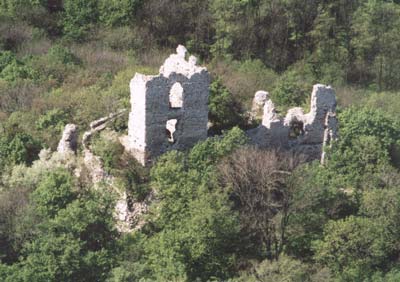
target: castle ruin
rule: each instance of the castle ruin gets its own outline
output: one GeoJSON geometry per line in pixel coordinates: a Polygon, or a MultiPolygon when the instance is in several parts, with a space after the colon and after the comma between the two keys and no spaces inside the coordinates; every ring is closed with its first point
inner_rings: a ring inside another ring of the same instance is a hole
{"type": "MultiPolygon", "coordinates": [[[[161,67],[158,75],[145,75],[136,73],[130,83],[131,99],[131,109],[128,126],[128,135],[123,142],[127,150],[131,152],[138,161],[144,165],[158,156],[170,150],[180,150],[190,148],[198,142],[207,138],[208,104],[210,77],[206,68],[197,65],[197,59],[193,56],[187,57],[187,51],[184,46],[179,45],[176,53],[169,56],[161,67]]],[[[311,98],[311,108],[309,113],[304,113],[302,108],[297,107],[289,110],[285,117],[279,117],[267,91],[258,91],[254,97],[252,118],[258,113],[263,112],[262,124],[256,128],[246,131],[254,145],[263,148],[275,147],[292,150],[305,155],[310,159],[319,159],[323,162],[324,155],[323,148],[336,138],[337,129],[336,110],[336,97],[333,89],[329,86],[318,84],[313,87],[311,98]]]]}
{"type": "Polygon", "coordinates": [[[322,164],[324,161],[323,147],[331,145],[331,141],[337,138],[336,99],[335,91],[331,87],[320,84],[313,85],[311,100],[310,112],[305,114],[301,107],[290,108],[285,117],[279,116],[272,100],[267,97],[264,101],[262,124],[258,127],[247,132],[253,143],[263,148],[276,147],[293,150],[306,156],[310,159],[321,159],[322,164]]]}
{"type": "Polygon", "coordinates": [[[145,75],[136,73],[130,83],[131,99],[131,109],[128,126],[128,139],[124,145],[135,157],[139,162],[143,164],[169,150],[175,149],[180,150],[192,147],[196,143],[207,138],[208,108],[208,101],[210,77],[206,68],[198,66],[196,57],[191,56],[187,59],[187,49],[181,45],[177,49],[177,53],[170,56],[161,67],[159,75],[145,75]]]}

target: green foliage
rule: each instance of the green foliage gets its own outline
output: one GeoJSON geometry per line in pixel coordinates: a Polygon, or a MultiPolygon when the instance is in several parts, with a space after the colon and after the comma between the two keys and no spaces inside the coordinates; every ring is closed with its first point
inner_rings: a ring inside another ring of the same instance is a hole
{"type": "Polygon", "coordinates": [[[238,237],[239,227],[236,215],[230,208],[227,194],[219,189],[216,179],[215,170],[211,170],[210,166],[245,142],[244,133],[235,127],[222,138],[209,139],[197,145],[192,149],[187,158],[183,153],[173,151],[162,156],[151,170],[152,186],[156,189],[160,202],[157,206],[157,216],[152,220],[152,224],[160,231],[154,234],[145,245],[145,249],[148,259],[147,263],[152,272],[152,278],[158,280],[182,279],[192,281],[196,279],[206,280],[212,277],[227,278],[233,269],[235,258],[233,252],[234,245],[238,237]],[[207,159],[212,151],[214,159],[207,159]]]}
{"type": "Polygon", "coordinates": [[[330,155],[330,161],[329,166],[337,172],[345,176],[353,183],[359,183],[365,175],[378,173],[390,165],[390,153],[393,147],[396,146],[400,132],[396,123],[382,111],[378,109],[358,108],[353,107],[345,110],[339,114],[340,130],[340,137],[339,142],[335,144],[334,148],[330,155]]]}
{"type": "MultiPolygon", "coordinates": [[[[317,254],[316,258],[326,265],[343,281],[376,281],[381,281],[382,273],[388,270],[392,265],[392,257],[398,252],[399,240],[398,234],[400,226],[398,221],[400,196],[398,189],[384,189],[382,190],[373,190],[364,193],[362,198],[359,216],[351,216],[347,219],[335,222],[331,222],[326,225],[324,233],[325,235],[324,239],[316,244],[317,254]],[[377,272],[372,280],[367,279],[373,272],[377,272]]],[[[397,271],[387,274],[387,280],[390,277],[396,277],[397,271]]]]}
{"type": "Polygon", "coordinates": [[[1,51],[0,54],[0,72],[6,67],[10,64],[15,63],[16,61],[16,59],[15,54],[10,51],[1,51]]]}
{"type": "Polygon", "coordinates": [[[25,246],[24,251],[25,255],[23,260],[16,265],[17,270],[8,276],[4,281],[41,281],[45,280],[54,281],[97,281],[105,279],[113,263],[112,251],[114,247],[113,243],[116,237],[112,216],[113,210],[113,201],[108,197],[94,192],[85,197],[74,201],[65,208],[59,211],[55,218],[45,222],[41,225],[42,233],[34,240],[25,246]]]}
{"type": "Polygon", "coordinates": [[[288,227],[286,232],[287,240],[285,248],[286,253],[306,260],[311,259],[314,254],[312,245],[315,240],[323,239],[323,226],[330,220],[335,220],[340,219],[355,213],[358,208],[356,195],[352,193],[352,188],[347,186],[346,181],[342,176],[335,173],[328,167],[323,167],[318,163],[313,163],[298,167],[292,175],[292,180],[296,187],[291,198],[290,214],[289,218],[288,227]]]}
{"type": "Polygon", "coordinates": [[[33,9],[33,8],[42,6],[44,5],[46,1],[42,0],[1,0],[0,3],[0,14],[4,14],[12,16],[18,16],[22,9],[23,10],[33,9]]]}
{"type": "Polygon", "coordinates": [[[190,151],[188,158],[189,162],[189,166],[198,170],[201,171],[212,169],[211,165],[215,164],[218,160],[232,152],[240,146],[246,144],[247,138],[243,131],[236,127],[225,133],[222,139],[219,137],[208,138],[206,141],[199,143],[190,151]]]}
{"type": "Polygon", "coordinates": [[[73,187],[73,183],[71,175],[65,170],[60,169],[52,172],[42,178],[34,192],[31,195],[33,201],[36,206],[37,213],[43,216],[52,218],[56,216],[59,210],[64,209],[74,198],[73,187]]]}
{"type": "Polygon", "coordinates": [[[42,145],[30,135],[22,133],[18,133],[12,137],[4,137],[0,138],[0,168],[5,165],[10,164],[18,164],[23,163],[30,164],[33,160],[37,159],[37,155],[42,147],[42,145]]]}
{"type": "Polygon", "coordinates": [[[211,83],[210,87],[209,104],[208,102],[209,112],[209,118],[210,122],[212,122],[214,130],[218,131],[231,128],[236,125],[243,124],[243,118],[241,115],[241,110],[239,104],[234,99],[231,93],[222,85],[221,80],[217,78],[211,83]]]}
{"type": "Polygon", "coordinates": [[[280,281],[303,282],[312,281],[309,267],[301,262],[285,255],[281,255],[277,261],[272,261],[266,260],[255,266],[253,270],[242,274],[239,278],[231,280],[233,282],[259,282],[280,281]]]}
{"type": "Polygon", "coordinates": [[[48,57],[51,62],[59,63],[62,64],[66,65],[71,64],[79,64],[79,59],[67,48],[60,45],[54,45],[49,49],[48,53],[48,57]]]}
{"type": "Polygon", "coordinates": [[[339,116],[339,121],[343,124],[340,128],[340,133],[341,137],[340,141],[343,146],[349,146],[355,138],[363,135],[368,136],[376,136],[385,148],[388,148],[395,143],[399,136],[399,132],[396,121],[393,121],[384,111],[377,109],[360,108],[352,107],[341,112],[339,116]]]}
{"type": "Polygon", "coordinates": [[[98,1],[94,0],[67,0],[63,1],[64,6],[64,10],[62,20],[65,37],[75,40],[83,40],[89,31],[92,26],[97,22],[99,14],[98,5],[98,1]]]}
{"type": "Polygon", "coordinates": [[[109,26],[113,26],[126,25],[130,23],[133,20],[138,6],[141,4],[142,0],[122,0],[124,1],[115,0],[109,1],[105,0],[101,0],[99,3],[100,20],[109,26]]]}
{"type": "Polygon", "coordinates": [[[94,154],[100,157],[104,165],[105,170],[110,173],[117,168],[121,157],[124,150],[123,146],[117,140],[112,138],[108,138],[103,134],[101,137],[94,140],[92,146],[94,154]]]}
{"type": "Polygon", "coordinates": [[[316,257],[318,261],[325,264],[343,281],[361,281],[369,276],[375,271],[383,268],[389,264],[391,258],[397,251],[397,244],[396,237],[384,222],[381,222],[374,219],[350,216],[348,219],[328,223],[325,228],[325,238],[316,245],[316,257]]]}
{"type": "Polygon", "coordinates": [[[13,60],[3,68],[0,74],[0,78],[5,80],[9,82],[15,82],[21,79],[39,80],[39,74],[32,68],[22,62],[21,62],[17,60],[13,60]]]}
{"type": "Polygon", "coordinates": [[[64,127],[67,119],[67,114],[62,110],[58,109],[54,109],[47,112],[43,115],[37,120],[36,125],[39,130],[45,130],[51,128],[56,128],[60,130],[64,127]]]}
{"type": "Polygon", "coordinates": [[[310,89],[306,88],[303,81],[299,81],[293,73],[290,72],[280,77],[276,83],[275,87],[272,92],[272,99],[276,105],[280,107],[285,110],[290,107],[301,106],[305,104],[307,100],[305,100],[309,97],[310,89]]]}
{"type": "Polygon", "coordinates": [[[399,59],[394,50],[399,49],[400,36],[398,32],[398,28],[400,23],[400,8],[398,4],[391,2],[370,0],[363,3],[354,14],[352,29],[355,34],[351,41],[353,47],[355,51],[356,57],[355,65],[360,80],[369,80],[372,78],[376,89],[381,90],[398,88],[398,80],[400,76],[397,66],[399,59]]]}
{"type": "Polygon", "coordinates": [[[150,190],[150,188],[148,184],[149,180],[149,172],[148,168],[142,166],[137,160],[130,156],[124,155],[122,162],[122,166],[120,166],[121,173],[124,180],[125,186],[129,194],[134,200],[139,202],[143,201],[148,194],[150,190]]]}

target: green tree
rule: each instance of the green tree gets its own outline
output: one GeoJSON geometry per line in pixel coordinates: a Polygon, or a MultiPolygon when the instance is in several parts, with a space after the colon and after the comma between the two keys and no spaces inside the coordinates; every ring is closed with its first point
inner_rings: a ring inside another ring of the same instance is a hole
{"type": "Polygon", "coordinates": [[[243,118],[241,115],[242,111],[238,102],[234,99],[233,95],[229,92],[227,88],[223,86],[221,80],[217,78],[211,83],[210,87],[209,104],[208,102],[209,112],[209,120],[212,122],[214,130],[219,131],[224,129],[228,129],[238,125],[243,124],[243,118]]]}
{"type": "Polygon", "coordinates": [[[285,255],[281,255],[279,259],[275,261],[265,260],[258,264],[249,271],[248,271],[243,274],[238,278],[233,280],[232,282],[262,282],[279,281],[302,282],[306,282],[311,281],[311,273],[309,267],[305,264],[297,260],[285,255]]]}
{"type": "Polygon", "coordinates": [[[398,244],[397,235],[393,234],[385,223],[375,219],[351,216],[348,219],[329,222],[326,226],[324,232],[325,236],[324,239],[316,244],[316,259],[330,268],[337,277],[344,281],[362,281],[370,276],[375,270],[385,269],[390,263],[391,258],[398,252],[398,244]]]}
{"type": "Polygon", "coordinates": [[[309,96],[309,90],[307,87],[308,85],[298,79],[294,73],[288,72],[282,76],[278,79],[272,92],[272,99],[277,106],[284,110],[283,112],[285,112],[287,108],[295,106],[301,106],[305,104],[307,99],[309,96]]]}
{"type": "Polygon", "coordinates": [[[0,139],[0,168],[1,168],[8,164],[19,164],[23,163],[30,164],[36,159],[38,158],[38,153],[42,147],[39,141],[35,140],[31,135],[23,133],[16,133],[14,137],[6,136],[0,139]]]}
{"type": "Polygon", "coordinates": [[[400,26],[400,8],[399,4],[392,1],[384,1],[370,0],[364,2],[355,13],[351,27],[354,34],[351,43],[356,55],[355,67],[359,81],[368,84],[372,79],[376,89],[380,90],[389,89],[394,89],[399,87],[400,72],[398,67],[399,61],[396,50],[400,49],[400,35],[398,31],[400,26]]]}
{"type": "Polygon", "coordinates": [[[66,36],[74,40],[84,40],[88,33],[88,32],[98,20],[99,14],[98,1],[94,0],[64,0],[64,10],[62,20],[63,29],[66,36]]]}
{"type": "Polygon", "coordinates": [[[238,237],[239,227],[236,214],[231,209],[227,193],[219,188],[214,166],[218,160],[230,153],[245,141],[242,130],[234,128],[221,138],[211,138],[196,145],[187,156],[181,152],[172,151],[162,156],[151,170],[152,184],[159,200],[152,209],[156,214],[151,220],[148,231],[151,235],[144,243],[148,267],[151,271],[150,279],[167,280],[180,279],[192,281],[196,279],[206,280],[212,277],[226,278],[230,276],[234,268],[235,260],[234,250],[238,237]],[[210,160],[209,156],[214,156],[210,160]]]}
{"type": "Polygon", "coordinates": [[[70,203],[65,209],[61,209],[54,218],[40,224],[41,233],[31,242],[25,245],[21,259],[19,263],[3,270],[0,276],[6,277],[4,281],[71,281],[101,281],[105,280],[114,263],[115,242],[117,235],[113,218],[114,201],[108,196],[93,192],[89,192],[85,196],[70,203]]]}
{"type": "Polygon", "coordinates": [[[43,179],[39,182],[38,186],[35,190],[31,195],[33,201],[36,207],[37,212],[41,215],[46,217],[53,218],[60,210],[65,208],[75,197],[73,190],[73,181],[71,176],[69,172],[63,169],[59,169],[54,171],[43,177],[43,179]]]}
{"type": "Polygon", "coordinates": [[[347,177],[350,182],[357,185],[369,174],[374,176],[364,183],[371,181],[373,177],[378,178],[381,173],[389,168],[391,164],[391,152],[396,146],[400,132],[398,129],[397,122],[393,120],[381,110],[377,109],[359,108],[353,107],[345,110],[339,114],[340,130],[340,137],[338,142],[334,144],[333,150],[330,152],[328,166],[337,173],[347,177]]]}
{"type": "Polygon", "coordinates": [[[335,220],[342,219],[357,212],[359,206],[357,194],[353,193],[352,186],[347,185],[347,179],[328,167],[321,166],[317,161],[313,163],[301,165],[293,172],[290,182],[294,183],[295,187],[291,196],[285,243],[284,249],[286,253],[306,261],[311,260],[315,251],[312,246],[315,241],[323,238],[324,225],[330,220],[335,220]]]}
{"type": "Polygon", "coordinates": [[[122,0],[124,1],[117,0],[113,0],[109,1],[105,0],[99,0],[99,12],[100,14],[99,19],[107,25],[110,26],[114,26],[127,25],[131,23],[135,18],[135,14],[137,11],[138,7],[142,4],[143,0],[122,0]]]}

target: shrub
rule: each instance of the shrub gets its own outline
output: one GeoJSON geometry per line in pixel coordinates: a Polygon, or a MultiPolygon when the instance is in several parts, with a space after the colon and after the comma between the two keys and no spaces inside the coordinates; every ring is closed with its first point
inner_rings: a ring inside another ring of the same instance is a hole
{"type": "Polygon", "coordinates": [[[309,98],[309,94],[310,89],[306,89],[302,82],[298,80],[294,73],[289,72],[284,75],[280,77],[275,86],[271,94],[273,102],[282,110],[285,110],[290,107],[297,106],[301,106],[306,103],[308,96],[309,98]]]}
{"type": "Polygon", "coordinates": [[[73,187],[73,182],[72,177],[68,171],[61,169],[59,169],[54,171],[47,174],[39,183],[36,189],[31,195],[33,201],[39,214],[45,217],[53,217],[57,214],[60,209],[64,209],[74,198],[73,187]]]}
{"type": "Polygon", "coordinates": [[[113,26],[126,25],[130,23],[134,19],[134,15],[138,6],[141,2],[141,0],[100,0],[99,3],[100,20],[108,26],[113,26]]]}
{"type": "Polygon", "coordinates": [[[55,128],[59,130],[63,128],[65,125],[68,118],[68,117],[67,113],[63,110],[59,109],[54,109],[46,112],[46,113],[39,117],[39,118],[36,122],[37,129],[42,130],[51,128],[55,128]]]}
{"type": "Polygon", "coordinates": [[[136,201],[143,201],[146,197],[150,191],[149,180],[150,180],[149,169],[143,166],[132,156],[128,153],[124,153],[121,158],[118,167],[119,171],[115,174],[121,177],[123,181],[126,188],[128,194],[136,201]]]}
{"type": "Polygon", "coordinates": [[[238,61],[219,61],[215,60],[209,67],[209,69],[220,77],[222,83],[236,99],[234,100],[240,101],[245,107],[250,108],[254,93],[259,90],[271,90],[273,87],[275,82],[278,77],[274,71],[268,68],[259,60],[247,60],[242,62],[238,61]]]}
{"type": "Polygon", "coordinates": [[[248,140],[247,137],[243,131],[236,127],[226,132],[221,138],[220,136],[209,138],[206,140],[195,145],[190,152],[188,158],[188,162],[190,167],[195,168],[200,171],[207,171],[205,170],[213,169],[212,165],[215,165],[218,160],[232,152],[236,149],[243,145],[247,143],[248,140]]]}
{"type": "Polygon", "coordinates": [[[244,125],[244,119],[241,113],[242,111],[237,101],[235,101],[233,95],[229,92],[227,88],[222,85],[221,80],[218,78],[212,81],[210,86],[209,107],[209,119],[213,125],[213,129],[219,132],[224,129],[229,129],[236,125],[244,125]]]}
{"type": "Polygon", "coordinates": [[[0,79],[1,78],[11,83],[15,83],[19,80],[23,80],[26,79],[35,81],[39,80],[40,76],[39,73],[29,66],[20,61],[14,60],[16,61],[12,61],[1,71],[0,75],[0,79]]]}
{"type": "Polygon", "coordinates": [[[124,148],[116,138],[111,138],[106,136],[106,133],[103,133],[92,142],[92,147],[94,154],[100,157],[103,163],[106,172],[111,173],[116,169],[118,169],[120,159],[124,151],[124,148]]]}
{"type": "Polygon", "coordinates": [[[10,51],[0,51],[0,72],[10,64],[15,63],[16,61],[16,59],[15,54],[10,51]]]}
{"type": "Polygon", "coordinates": [[[62,21],[63,28],[65,36],[70,39],[79,41],[83,40],[94,23],[96,23],[98,19],[98,0],[64,0],[64,9],[62,21]]]}
{"type": "Polygon", "coordinates": [[[257,265],[250,271],[244,272],[239,278],[231,280],[234,282],[265,282],[274,281],[307,282],[311,281],[311,275],[309,267],[305,264],[300,261],[285,255],[281,255],[278,260],[265,260],[257,265]]]}
{"type": "Polygon", "coordinates": [[[49,49],[48,53],[48,57],[50,61],[50,62],[59,63],[66,65],[71,64],[79,64],[80,60],[72,53],[70,49],[67,48],[60,45],[54,45],[49,49]]]}
{"type": "Polygon", "coordinates": [[[34,160],[38,158],[39,151],[43,146],[35,139],[32,136],[25,133],[18,133],[12,137],[4,137],[0,138],[0,168],[8,164],[20,164],[24,163],[27,164],[31,164],[34,160]]]}

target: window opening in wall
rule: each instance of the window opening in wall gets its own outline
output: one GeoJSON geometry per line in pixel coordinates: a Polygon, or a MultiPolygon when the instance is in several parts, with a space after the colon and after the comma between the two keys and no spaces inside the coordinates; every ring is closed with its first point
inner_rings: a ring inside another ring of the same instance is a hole
{"type": "Polygon", "coordinates": [[[181,84],[177,82],[172,86],[172,87],[170,91],[169,98],[170,108],[182,108],[183,102],[183,88],[181,84]]]}
{"type": "Polygon", "coordinates": [[[291,139],[295,139],[304,134],[304,126],[303,122],[295,120],[290,123],[289,138],[291,139]]]}
{"type": "Polygon", "coordinates": [[[175,135],[176,130],[176,126],[178,122],[178,120],[176,119],[171,119],[167,121],[166,126],[166,133],[168,140],[168,141],[170,144],[174,144],[176,142],[175,135]]]}

